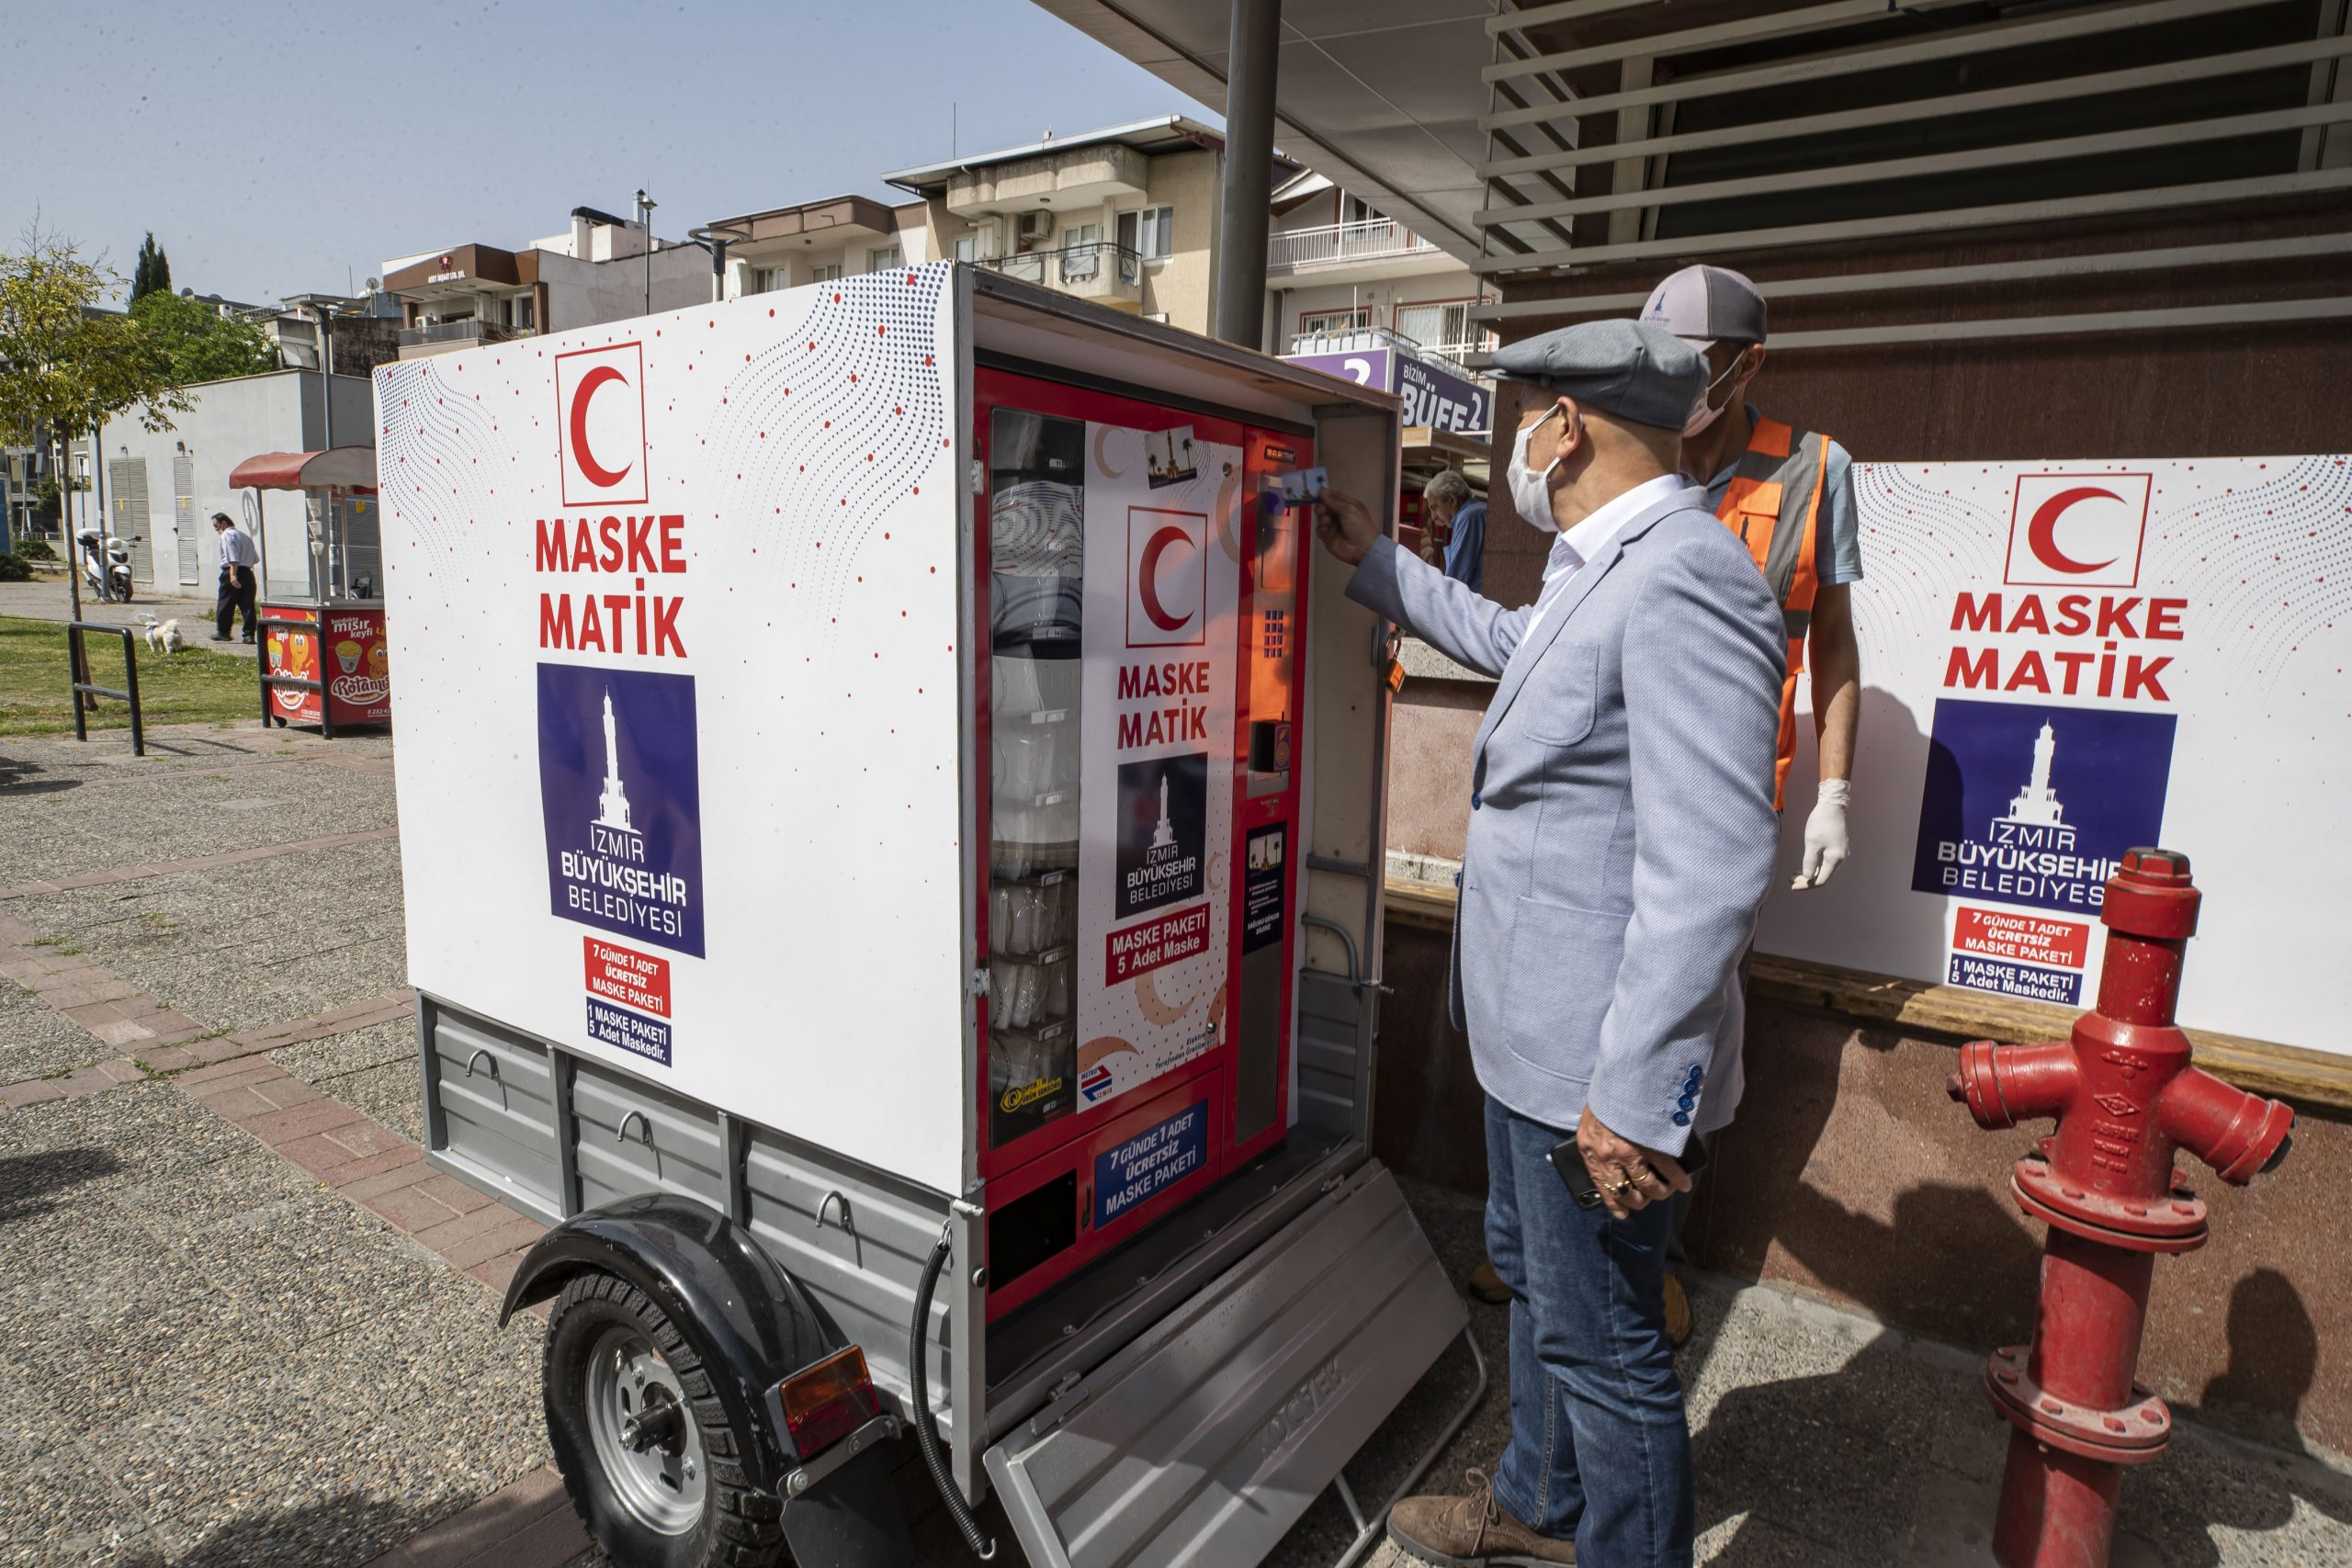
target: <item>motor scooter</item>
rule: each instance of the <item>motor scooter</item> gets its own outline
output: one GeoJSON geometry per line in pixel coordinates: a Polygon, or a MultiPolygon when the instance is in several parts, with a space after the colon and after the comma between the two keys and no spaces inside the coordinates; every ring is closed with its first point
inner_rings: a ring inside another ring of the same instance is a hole
{"type": "Polygon", "coordinates": [[[78,533],[79,555],[84,582],[87,591],[106,603],[130,603],[133,592],[130,544],[132,540],[120,536],[103,536],[92,529],[78,533]]]}

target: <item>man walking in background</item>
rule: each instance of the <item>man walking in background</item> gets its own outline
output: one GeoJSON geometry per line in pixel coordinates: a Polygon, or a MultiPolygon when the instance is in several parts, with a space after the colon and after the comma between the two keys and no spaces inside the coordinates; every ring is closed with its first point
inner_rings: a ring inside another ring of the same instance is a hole
{"type": "Polygon", "coordinates": [[[258,552],[253,541],[225,513],[215,513],[211,518],[219,546],[220,573],[216,609],[216,633],[211,640],[229,641],[236,614],[243,611],[244,642],[255,642],[258,552]]]}
{"type": "Polygon", "coordinates": [[[1729,1122],[1741,1091],[1736,1037],[1724,1035],[1726,996],[1774,863],[1772,756],[1783,660],[1781,616],[1746,549],[1698,504],[1700,492],[1676,470],[1680,428],[1704,384],[1697,355],[1664,329],[1623,321],[1589,322],[1504,348],[1498,371],[1542,389],[1521,422],[1508,477],[1515,510],[1553,539],[1544,585],[1534,604],[1510,611],[1398,550],[1360,502],[1325,491],[1317,526],[1331,554],[1356,570],[1347,594],[1498,683],[1476,743],[1450,999],[1487,1097],[1487,1251],[1510,1295],[1510,1443],[1491,1479],[1474,1471],[1468,1495],[1407,1499],[1391,1512],[1390,1538],[1433,1565],[1583,1563],[1588,1568],[1688,1568],[1695,1513],[1687,1416],[1665,1329],[1662,1293],[1670,1197],[1690,1185],[1679,1160],[1693,1139],[1729,1122]],[[1594,1187],[1590,1209],[1570,1195],[1570,1167],[1594,1187]]]}
{"type": "Polygon", "coordinates": [[[1487,509],[1483,500],[1477,499],[1465,478],[1454,469],[1444,469],[1432,476],[1423,487],[1423,533],[1451,528],[1442,560],[1445,575],[1476,592],[1483,591],[1483,538],[1487,509]]]}

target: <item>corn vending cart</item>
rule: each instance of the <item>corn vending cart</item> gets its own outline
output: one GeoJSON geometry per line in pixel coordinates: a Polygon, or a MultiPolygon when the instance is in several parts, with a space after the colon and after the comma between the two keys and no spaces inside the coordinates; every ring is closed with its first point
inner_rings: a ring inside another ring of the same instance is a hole
{"type": "Polygon", "coordinates": [[[390,724],[390,707],[375,451],[369,447],[340,446],[318,452],[269,454],[249,458],[232,471],[231,485],[252,491],[261,559],[258,607],[261,645],[257,650],[263,724],[315,723],[329,739],[343,728],[390,724]],[[268,531],[258,492],[267,490],[294,491],[305,493],[305,592],[283,596],[270,592],[268,531]]]}

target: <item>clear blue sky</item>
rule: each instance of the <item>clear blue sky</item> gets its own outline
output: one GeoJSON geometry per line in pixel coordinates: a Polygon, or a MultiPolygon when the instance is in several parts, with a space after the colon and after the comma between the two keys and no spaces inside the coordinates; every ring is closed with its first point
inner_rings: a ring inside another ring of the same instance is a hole
{"type": "Polygon", "coordinates": [[[966,153],[1173,112],[1220,119],[1026,0],[902,0],[896,4],[729,0],[643,5],[425,0],[387,7],[333,0],[14,0],[0,44],[0,245],[10,249],[34,216],[128,275],[143,232],[153,230],[168,253],[175,285],[255,302],[363,281],[388,257],[476,241],[514,248],[564,229],[577,204],[624,213],[640,185],[660,202],[656,230],[670,238],[712,218],[847,192],[886,195],[879,173],[948,157],[952,103],[966,153]]]}

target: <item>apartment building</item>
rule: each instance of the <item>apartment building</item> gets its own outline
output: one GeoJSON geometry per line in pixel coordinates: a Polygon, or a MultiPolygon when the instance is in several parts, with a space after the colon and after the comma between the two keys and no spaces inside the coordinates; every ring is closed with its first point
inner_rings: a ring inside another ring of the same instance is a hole
{"type": "Polygon", "coordinates": [[[1303,170],[1273,192],[1267,273],[1270,299],[1267,319],[1283,342],[1282,353],[1305,354],[1383,344],[1418,350],[1421,355],[1460,363],[1491,346],[1493,336],[1472,318],[1475,308],[1496,298],[1469,267],[1428,239],[1319,174],[1303,170]]]}
{"type": "Polygon", "coordinates": [[[892,204],[860,196],[841,196],[714,220],[708,230],[729,236],[725,295],[729,298],[820,282],[935,259],[925,202],[919,200],[892,204]]]}
{"type": "Polygon", "coordinates": [[[575,328],[702,302],[711,298],[710,260],[698,246],[651,236],[646,223],[582,206],[572,209],[569,230],[513,251],[477,242],[388,260],[383,266],[382,289],[401,301],[400,356],[410,358],[545,332],[575,328]]]}
{"type": "MultiPolygon", "coordinates": [[[[1178,114],[892,171],[882,177],[910,199],[896,203],[849,195],[716,220],[709,227],[729,235],[727,292],[732,297],[941,258],[957,259],[1197,332],[1210,331],[1222,202],[1224,137],[1205,125],[1178,114]]],[[[1277,157],[1269,255],[1269,352],[1312,352],[1335,333],[1393,334],[1427,354],[1457,358],[1486,344],[1468,314],[1482,294],[1471,272],[1434,244],[1291,159],[1277,157]]]]}

